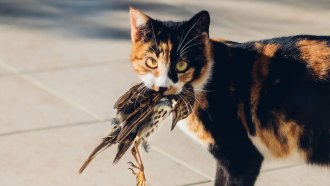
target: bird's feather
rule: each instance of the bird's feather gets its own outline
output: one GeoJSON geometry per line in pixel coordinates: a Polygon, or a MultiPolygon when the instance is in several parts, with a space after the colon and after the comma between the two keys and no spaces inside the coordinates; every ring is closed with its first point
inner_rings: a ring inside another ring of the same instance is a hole
{"type": "Polygon", "coordinates": [[[119,142],[125,138],[138,126],[143,122],[152,114],[153,108],[158,101],[159,101],[161,97],[159,94],[155,94],[154,96],[149,103],[144,105],[144,107],[140,107],[138,111],[126,118],[126,122],[125,120],[124,123],[123,128],[118,135],[117,140],[117,142],[119,142]]]}
{"type": "Polygon", "coordinates": [[[82,173],[84,170],[89,164],[96,156],[98,153],[104,150],[109,147],[115,143],[115,137],[113,136],[108,136],[104,138],[103,138],[102,142],[95,148],[89,156],[88,159],[87,159],[79,170],[79,173],[82,173]]]}
{"type": "Polygon", "coordinates": [[[130,135],[126,137],[126,139],[120,142],[118,146],[117,153],[113,162],[115,164],[119,161],[126,152],[130,147],[134,141],[137,134],[138,133],[131,133],[130,135]]]}
{"type": "Polygon", "coordinates": [[[132,87],[116,101],[113,108],[117,109],[117,116],[113,121],[114,128],[112,130],[92,152],[79,171],[80,174],[95,157],[98,153],[114,144],[119,143],[116,156],[114,160],[114,164],[117,163],[135,141],[138,135],[143,138],[143,131],[147,131],[145,127],[150,125],[151,118],[157,114],[158,123],[162,121],[170,114],[161,114],[157,113],[168,109],[167,113],[172,112],[173,118],[172,131],[177,122],[189,116],[192,111],[192,109],[195,99],[192,86],[184,87],[184,90],[179,95],[165,96],[160,95],[159,93],[147,88],[142,83],[132,87]],[[160,101],[163,97],[164,101],[160,101]]]}

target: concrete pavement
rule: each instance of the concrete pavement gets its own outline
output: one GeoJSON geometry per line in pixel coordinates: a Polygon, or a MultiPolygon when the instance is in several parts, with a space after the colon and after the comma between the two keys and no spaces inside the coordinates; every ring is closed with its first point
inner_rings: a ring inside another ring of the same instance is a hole
{"type": "MultiPolygon", "coordinates": [[[[138,82],[128,61],[130,44],[129,31],[128,6],[132,4],[148,13],[150,16],[165,19],[183,20],[188,18],[198,11],[204,9],[209,10],[211,15],[211,37],[220,37],[237,41],[245,41],[270,37],[305,33],[330,35],[330,0],[307,1],[281,0],[274,1],[248,0],[207,1],[161,0],[146,1],[102,0],[89,1],[85,0],[0,0],[0,140],[0,186],[32,186],[45,185],[49,186],[100,185],[123,186],[134,185],[135,178],[131,175],[126,162],[132,159],[128,154],[114,167],[112,162],[116,148],[105,151],[96,158],[81,176],[76,173],[89,153],[106,133],[109,127],[107,122],[114,113],[112,106],[117,97],[123,93],[132,83],[138,82]]],[[[209,153],[177,129],[171,132],[168,121],[150,141],[151,145],[150,153],[143,153],[148,183],[155,186],[182,185],[212,186],[215,172],[215,162],[209,153]]],[[[294,163],[266,162],[256,184],[258,185],[330,186],[330,171],[294,163]]]]}

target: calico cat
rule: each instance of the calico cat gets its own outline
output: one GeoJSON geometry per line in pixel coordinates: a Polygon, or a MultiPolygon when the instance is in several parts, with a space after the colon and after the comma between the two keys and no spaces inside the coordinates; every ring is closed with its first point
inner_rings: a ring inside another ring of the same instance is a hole
{"type": "Polygon", "coordinates": [[[329,168],[330,160],[330,37],[303,35],[270,39],[244,43],[240,43],[218,39],[209,39],[209,32],[210,17],[207,11],[200,12],[187,21],[179,22],[154,20],[139,10],[131,8],[130,13],[132,45],[131,60],[134,69],[146,86],[160,92],[165,95],[178,94],[185,85],[189,84],[193,86],[196,98],[192,113],[185,121],[178,125],[188,130],[207,147],[217,160],[218,165],[215,185],[254,185],[264,159],[286,159],[293,158],[298,159],[308,164],[320,165],[329,168]]]}

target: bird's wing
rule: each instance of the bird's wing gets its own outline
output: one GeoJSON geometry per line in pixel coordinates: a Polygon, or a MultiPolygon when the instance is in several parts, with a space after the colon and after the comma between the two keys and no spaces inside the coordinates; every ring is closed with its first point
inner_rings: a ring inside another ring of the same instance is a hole
{"type": "Polygon", "coordinates": [[[133,99],[132,98],[139,96],[138,91],[142,91],[142,89],[144,86],[143,82],[130,88],[126,93],[119,97],[117,101],[116,101],[114,105],[114,109],[121,110],[125,109],[125,108],[133,103],[131,102],[135,100],[133,99]]]}
{"type": "MultiPolygon", "coordinates": [[[[120,132],[118,136],[117,137],[117,142],[119,142],[126,138],[133,130],[147,119],[152,114],[153,110],[153,106],[161,99],[161,95],[159,94],[155,94],[153,98],[148,102],[144,103],[144,105],[137,109],[134,114],[129,116],[126,120],[122,130],[120,132]]],[[[150,98],[151,97],[147,98],[150,99],[150,98]]]]}

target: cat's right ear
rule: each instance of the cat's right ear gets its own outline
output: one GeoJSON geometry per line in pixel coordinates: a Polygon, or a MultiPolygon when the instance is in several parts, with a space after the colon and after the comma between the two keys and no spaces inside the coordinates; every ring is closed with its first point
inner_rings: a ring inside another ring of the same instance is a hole
{"type": "Polygon", "coordinates": [[[141,26],[145,25],[150,19],[148,16],[141,11],[136,9],[132,7],[130,7],[130,15],[131,33],[131,38],[133,43],[137,42],[137,41],[141,40],[142,35],[141,30],[140,31],[141,26]]]}

